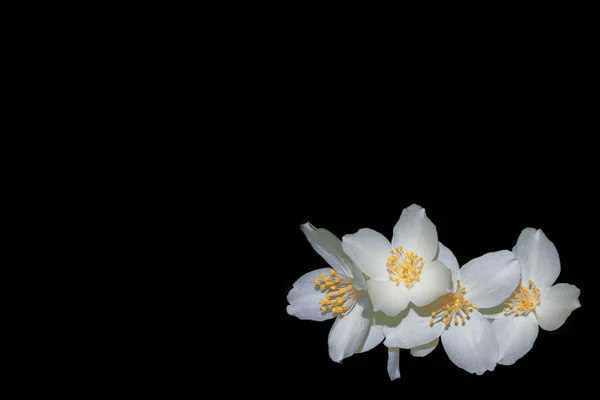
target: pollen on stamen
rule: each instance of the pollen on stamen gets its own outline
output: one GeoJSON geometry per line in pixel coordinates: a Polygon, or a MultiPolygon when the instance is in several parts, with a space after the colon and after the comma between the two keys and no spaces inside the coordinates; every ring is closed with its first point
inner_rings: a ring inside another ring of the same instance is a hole
{"type": "Polygon", "coordinates": [[[442,323],[445,325],[445,329],[449,329],[453,326],[458,326],[459,321],[464,325],[469,318],[468,316],[474,307],[474,305],[464,298],[467,292],[466,288],[460,286],[460,280],[457,280],[457,284],[456,291],[445,295],[440,298],[441,304],[436,312],[431,313],[430,325],[432,326],[437,323],[442,323]]]}
{"type": "Polygon", "coordinates": [[[505,303],[509,306],[503,309],[505,315],[526,316],[531,312],[536,312],[536,307],[540,305],[540,299],[539,290],[531,279],[528,282],[528,286],[521,286],[521,282],[514,291],[509,303],[505,303]]]}
{"type": "Polygon", "coordinates": [[[423,266],[423,259],[413,252],[404,252],[402,247],[399,247],[390,251],[391,255],[386,261],[386,265],[390,280],[397,285],[403,283],[408,288],[412,288],[415,283],[419,281],[423,266]]]}
{"type": "Polygon", "coordinates": [[[330,279],[323,274],[319,274],[320,279],[315,279],[316,290],[320,288],[322,293],[324,293],[324,298],[319,301],[319,307],[323,314],[332,313],[335,317],[340,317],[346,314],[354,307],[358,298],[363,292],[355,289],[352,284],[353,279],[338,273],[333,269],[329,271],[332,278],[330,279]]]}

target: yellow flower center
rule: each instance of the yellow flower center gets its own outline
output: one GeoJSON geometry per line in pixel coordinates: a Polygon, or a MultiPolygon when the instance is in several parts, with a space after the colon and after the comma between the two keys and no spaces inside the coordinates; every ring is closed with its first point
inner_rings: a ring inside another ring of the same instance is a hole
{"type": "Polygon", "coordinates": [[[532,280],[529,280],[527,286],[521,286],[521,282],[507,303],[508,307],[503,310],[505,315],[509,315],[513,314],[516,316],[523,315],[527,315],[531,312],[535,312],[536,306],[540,306],[540,291],[533,282],[532,280]]]}
{"type": "Polygon", "coordinates": [[[336,316],[340,316],[346,314],[352,309],[358,298],[363,293],[353,286],[353,279],[342,274],[338,274],[335,270],[329,270],[329,277],[324,274],[320,274],[318,278],[314,280],[315,290],[319,290],[326,295],[319,303],[321,305],[320,309],[324,315],[330,312],[336,316]]]}
{"type": "Polygon", "coordinates": [[[391,251],[392,256],[389,257],[386,264],[390,279],[397,285],[403,283],[407,288],[411,288],[415,282],[419,280],[423,265],[423,259],[415,254],[414,252],[404,252],[401,246],[391,251]]]}
{"type": "Polygon", "coordinates": [[[445,295],[435,302],[437,310],[431,313],[430,326],[432,326],[436,323],[443,322],[446,327],[449,327],[452,322],[458,326],[460,318],[460,324],[464,325],[469,313],[478,308],[473,306],[474,305],[465,299],[466,288],[460,286],[460,280],[456,280],[457,286],[456,291],[445,295]]]}

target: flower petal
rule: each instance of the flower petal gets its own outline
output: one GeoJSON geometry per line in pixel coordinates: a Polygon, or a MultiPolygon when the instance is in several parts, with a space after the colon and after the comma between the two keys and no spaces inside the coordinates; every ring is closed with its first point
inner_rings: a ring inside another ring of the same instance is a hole
{"type": "Polygon", "coordinates": [[[388,347],[396,347],[408,349],[420,346],[429,343],[438,338],[444,330],[444,325],[441,323],[430,324],[431,313],[431,309],[423,307],[418,308],[410,306],[406,316],[402,318],[397,326],[388,326],[384,327],[384,332],[385,338],[384,345],[388,347]]]}
{"type": "Polygon", "coordinates": [[[470,373],[481,375],[486,371],[493,371],[495,367],[498,353],[498,347],[493,330],[489,322],[479,312],[475,311],[470,314],[468,319],[465,324],[454,325],[453,323],[444,331],[441,337],[443,346],[449,358],[454,364],[470,373]]]}
{"type": "Polygon", "coordinates": [[[562,326],[572,311],[581,306],[578,298],[580,294],[580,289],[575,286],[570,284],[561,283],[551,287],[545,291],[540,291],[540,305],[536,307],[536,313],[540,327],[547,331],[552,331],[557,329],[562,326]]]}
{"type": "Polygon", "coordinates": [[[403,210],[399,220],[394,227],[392,243],[394,249],[402,245],[404,251],[411,251],[423,258],[424,262],[432,261],[438,250],[438,237],[436,227],[426,215],[424,208],[414,204],[403,210]]]}
{"type": "Polygon", "coordinates": [[[367,287],[373,306],[373,311],[381,311],[388,316],[392,317],[400,313],[406,308],[410,301],[410,294],[408,289],[402,284],[397,285],[388,279],[382,278],[374,278],[367,281],[367,287]]]}
{"type": "Polygon", "coordinates": [[[372,314],[368,312],[364,313],[366,303],[363,296],[355,305],[349,313],[336,319],[329,333],[328,340],[330,358],[336,362],[340,362],[354,354],[360,347],[364,340],[372,320],[372,314]]]}
{"type": "Polygon", "coordinates": [[[424,265],[418,282],[416,282],[410,292],[411,301],[416,305],[421,307],[429,304],[441,296],[452,291],[451,271],[443,264],[437,260],[424,265]]]}
{"type": "Polygon", "coordinates": [[[380,277],[389,277],[386,264],[391,254],[391,245],[387,239],[381,234],[371,229],[363,228],[358,231],[354,234],[350,234],[342,236],[342,247],[345,252],[354,262],[362,272],[371,278],[380,277]]]}
{"type": "Polygon", "coordinates": [[[452,251],[440,242],[439,241],[439,246],[438,255],[437,259],[441,262],[448,268],[449,268],[452,273],[452,282],[454,282],[458,279],[459,267],[458,261],[452,251]]]}
{"type": "MultiPolygon", "coordinates": [[[[356,352],[363,353],[368,351],[374,348],[381,343],[384,339],[383,329],[383,325],[377,323],[377,319],[372,311],[372,307],[369,302],[369,306],[365,308],[364,315],[371,314],[371,322],[366,336],[364,341],[356,352]]],[[[369,300],[366,298],[365,301],[369,300]]]]}
{"type": "Polygon", "coordinates": [[[411,354],[415,357],[423,357],[427,355],[433,351],[437,346],[439,342],[439,338],[436,338],[435,340],[429,343],[411,349],[411,354]]]}
{"type": "Polygon", "coordinates": [[[518,316],[512,315],[494,320],[491,325],[494,330],[498,344],[498,364],[505,365],[512,365],[532,349],[539,330],[537,320],[532,312],[528,316],[522,315],[518,316]]]}
{"type": "Polygon", "coordinates": [[[387,366],[388,374],[391,380],[394,380],[400,378],[399,362],[400,358],[400,352],[398,348],[389,348],[388,351],[388,361],[387,366]]]}
{"type": "Polygon", "coordinates": [[[319,287],[315,285],[314,280],[318,278],[321,273],[329,275],[330,268],[320,269],[306,273],[296,281],[287,296],[289,304],[286,309],[289,314],[303,320],[323,321],[333,318],[332,313],[323,314],[320,309],[319,301],[325,298],[325,294],[320,291],[319,287]]]}
{"type": "Polygon", "coordinates": [[[559,275],[561,270],[559,256],[556,248],[541,230],[536,230],[532,228],[525,228],[521,233],[514,248],[514,252],[521,265],[522,275],[522,281],[526,282],[531,279],[539,289],[546,289],[553,285],[559,275]]]}
{"type": "Polygon", "coordinates": [[[478,307],[488,308],[495,307],[511,295],[518,284],[520,279],[520,272],[519,263],[513,253],[507,250],[492,252],[471,260],[460,269],[459,274],[461,284],[466,290],[465,298],[478,307]]]}
{"type": "Polygon", "coordinates": [[[349,277],[353,277],[352,270],[350,266],[351,261],[343,251],[341,242],[337,237],[327,230],[322,228],[318,229],[308,222],[300,226],[302,231],[315,251],[335,270],[349,277]]]}

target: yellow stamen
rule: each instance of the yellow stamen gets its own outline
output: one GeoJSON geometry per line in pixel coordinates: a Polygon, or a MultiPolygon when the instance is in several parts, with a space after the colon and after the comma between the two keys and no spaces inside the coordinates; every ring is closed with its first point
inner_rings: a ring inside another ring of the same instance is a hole
{"type": "Polygon", "coordinates": [[[445,295],[440,298],[441,302],[435,304],[441,304],[437,311],[431,313],[430,326],[438,322],[443,322],[447,329],[450,329],[450,325],[453,320],[454,325],[458,325],[459,319],[464,324],[468,318],[468,314],[472,311],[473,305],[468,300],[464,299],[467,292],[466,288],[460,286],[460,280],[457,280],[457,284],[456,291],[445,295]]]}
{"type": "Polygon", "coordinates": [[[363,292],[355,289],[352,284],[354,279],[338,273],[333,269],[328,272],[333,277],[331,280],[323,274],[319,274],[320,279],[315,279],[314,282],[317,286],[316,289],[320,289],[324,294],[324,298],[319,300],[320,310],[325,314],[330,312],[336,316],[341,316],[345,314],[354,307],[358,298],[363,292]]]}
{"type": "Polygon", "coordinates": [[[390,280],[397,285],[403,283],[408,288],[412,288],[415,283],[419,281],[423,266],[422,258],[417,256],[414,252],[404,252],[401,246],[390,251],[392,255],[387,259],[386,265],[390,280]]]}
{"type": "Polygon", "coordinates": [[[527,282],[529,286],[521,286],[521,281],[513,294],[508,304],[507,302],[508,307],[503,310],[506,315],[514,314],[514,316],[527,315],[531,312],[535,312],[537,306],[540,305],[540,299],[539,290],[531,279],[527,282]]]}

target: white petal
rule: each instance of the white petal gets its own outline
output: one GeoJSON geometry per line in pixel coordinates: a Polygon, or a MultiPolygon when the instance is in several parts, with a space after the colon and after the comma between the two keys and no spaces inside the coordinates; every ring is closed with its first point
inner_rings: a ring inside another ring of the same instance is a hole
{"type": "Polygon", "coordinates": [[[373,310],[382,312],[388,316],[392,317],[400,313],[406,308],[410,301],[410,294],[407,288],[402,284],[397,285],[388,279],[383,278],[374,278],[367,281],[367,289],[373,305],[373,310]]]}
{"type": "Polygon", "coordinates": [[[448,268],[452,271],[452,282],[455,282],[458,278],[459,268],[459,264],[455,256],[452,251],[440,242],[439,241],[439,246],[438,255],[437,259],[441,262],[448,268]]]}
{"type": "Polygon", "coordinates": [[[305,235],[315,251],[335,270],[349,277],[353,277],[349,259],[342,249],[341,241],[337,237],[327,230],[322,228],[318,229],[308,222],[300,226],[305,235]]]}
{"type": "Polygon", "coordinates": [[[362,297],[349,313],[336,319],[329,333],[328,341],[330,358],[334,361],[340,362],[344,359],[349,357],[357,351],[363,342],[368,330],[373,316],[368,312],[364,313],[365,307],[365,302],[362,297]]]}
{"type": "Polygon", "coordinates": [[[400,356],[400,352],[398,348],[389,348],[388,351],[388,361],[387,366],[388,374],[391,380],[394,380],[400,378],[399,361],[400,356]]]}
{"type": "Polygon", "coordinates": [[[438,260],[424,265],[418,282],[416,282],[410,292],[411,301],[418,306],[424,306],[429,304],[441,296],[452,291],[451,271],[443,264],[438,260]]]}
{"type": "MultiPolygon", "coordinates": [[[[365,308],[364,315],[371,314],[371,322],[366,336],[364,341],[356,352],[363,353],[368,351],[374,348],[381,343],[384,339],[383,328],[383,324],[378,324],[374,313],[368,308],[370,307],[372,308],[369,301],[369,306],[365,308]]],[[[367,298],[365,301],[369,300],[367,298]]]]}
{"type": "Polygon", "coordinates": [[[489,322],[479,312],[475,311],[468,315],[470,316],[463,326],[460,322],[457,326],[452,322],[450,327],[445,330],[442,335],[442,344],[449,358],[454,364],[470,373],[481,375],[486,371],[493,371],[495,367],[498,353],[498,347],[493,330],[489,322]]]}
{"type": "Polygon", "coordinates": [[[318,278],[321,273],[329,275],[330,268],[312,271],[307,273],[298,279],[294,284],[287,296],[289,304],[286,309],[289,314],[303,320],[323,321],[334,317],[331,313],[323,314],[320,309],[319,301],[325,298],[325,294],[320,291],[319,287],[314,284],[314,280],[318,278]]]}
{"type": "Polygon", "coordinates": [[[554,245],[541,230],[536,230],[532,228],[525,228],[521,233],[517,241],[514,251],[521,265],[522,273],[522,279],[524,283],[531,279],[537,287],[541,289],[546,289],[553,285],[560,273],[560,262],[558,252],[554,245]]]}
{"type": "Polygon", "coordinates": [[[423,258],[424,262],[432,261],[437,253],[438,249],[438,239],[436,227],[426,215],[424,208],[414,204],[403,210],[399,220],[394,227],[392,243],[394,249],[402,245],[404,251],[411,251],[423,258]]]}
{"type": "Polygon", "coordinates": [[[388,326],[384,327],[384,332],[385,338],[384,345],[388,347],[396,347],[408,349],[420,346],[429,343],[438,338],[444,330],[444,326],[441,322],[430,325],[430,321],[432,309],[423,307],[419,308],[414,307],[410,307],[407,314],[400,322],[397,326],[390,327],[388,326]]]}
{"type": "Polygon", "coordinates": [[[371,278],[380,277],[389,277],[386,264],[388,259],[391,255],[391,245],[387,239],[381,234],[373,230],[366,228],[362,228],[354,234],[344,235],[342,239],[342,247],[345,252],[354,262],[362,272],[371,278]]]}
{"type": "Polygon", "coordinates": [[[522,315],[517,316],[513,315],[508,316],[494,320],[491,325],[494,330],[498,344],[498,364],[505,365],[512,365],[532,349],[539,330],[537,321],[533,313],[526,316],[522,315]]]}
{"type": "Polygon", "coordinates": [[[366,281],[365,277],[362,272],[356,265],[356,264],[351,261],[350,265],[352,269],[353,277],[353,283],[357,290],[366,290],[367,286],[366,285],[366,281]]]}
{"type": "Polygon", "coordinates": [[[436,338],[435,340],[429,343],[411,349],[411,354],[415,357],[424,357],[433,351],[437,346],[439,342],[439,338],[436,338]]]}
{"type": "Polygon", "coordinates": [[[570,284],[560,283],[540,292],[540,305],[536,307],[536,312],[539,324],[541,328],[547,331],[552,331],[557,329],[562,326],[572,311],[581,306],[578,298],[580,294],[580,289],[575,286],[570,284]]]}
{"type": "Polygon", "coordinates": [[[495,307],[511,295],[520,281],[520,271],[519,264],[513,253],[507,250],[502,251],[492,252],[471,260],[460,269],[459,276],[462,285],[466,290],[465,298],[477,307],[485,307],[483,308],[495,307]]]}

